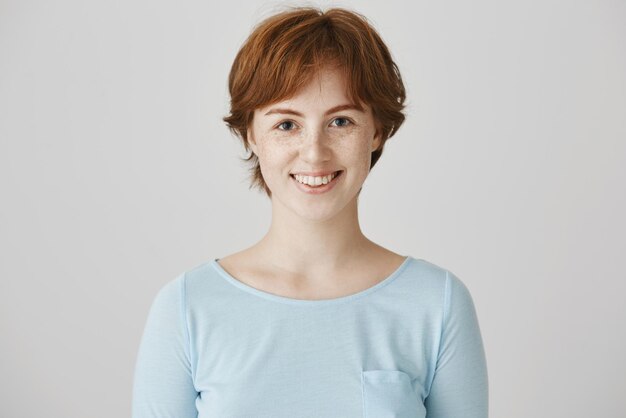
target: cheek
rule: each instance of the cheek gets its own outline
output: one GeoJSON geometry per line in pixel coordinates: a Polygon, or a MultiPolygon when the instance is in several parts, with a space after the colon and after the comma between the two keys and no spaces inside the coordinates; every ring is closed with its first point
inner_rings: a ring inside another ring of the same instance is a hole
{"type": "Polygon", "coordinates": [[[360,153],[358,157],[358,161],[360,162],[360,167],[364,172],[369,173],[371,161],[371,151],[370,153],[368,149],[361,148],[360,153]]]}
{"type": "Polygon", "coordinates": [[[291,154],[289,150],[274,146],[268,146],[265,144],[258,147],[259,154],[257,154],[262,174],[267,181],[275,177],[282,177],[283,172],[287,169],[291,154]]]}
{"type": "Polygon", "coordinates": [[[352,166],[360,170],[369,171],[371,160],[371,152],[363,137],[361,137],[356,140],[351,142],[348,144],[342,154],[347,156],[352,166]]]}

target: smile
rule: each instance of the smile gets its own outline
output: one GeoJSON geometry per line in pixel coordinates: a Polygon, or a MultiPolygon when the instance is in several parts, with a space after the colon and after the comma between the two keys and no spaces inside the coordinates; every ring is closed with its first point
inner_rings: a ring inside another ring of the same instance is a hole
{"type": "MultiPolygon", "coordinates": [[[[340,170],[332,174],[333,175],[332,179],[325,184],[313,185],[302,183],[296,179],[294,175],[290,174],[291,179],[295,184],[298,189],[306,193],[311,194],[319,194],[324,193],[332,189],[334,186],[343,176],[344,170],[340,170]]],[[[304,181],[308,180],[305,176],[304,181]]]]}

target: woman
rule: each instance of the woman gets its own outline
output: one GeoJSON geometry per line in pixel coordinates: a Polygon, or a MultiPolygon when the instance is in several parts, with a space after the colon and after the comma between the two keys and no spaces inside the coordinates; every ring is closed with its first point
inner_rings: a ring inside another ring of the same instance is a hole
{"type": "Polygon", "coordinates": [[[398,70],[381,38],[361,15],[342,9],[293,8],[269,18],[256,27],[236,57],[230,74],[231,114],[223,119],[243,142],[253,164],[253,184],[266,192],[272,203],[272,224],[265,237],[248,249],[193,267],[163,287],[152,304],[137,359],[133,398],[134,418],[161,417],[373,417],[483,418],[488,416],[488,389],[486,363],[478,321],[471,296],[464,284],[453,273],[424,260],[400,255],[366,239],[359,227],[357,202],[363,183],[383,151],[384,144],[402,124],[405,90],[398,70]]]}

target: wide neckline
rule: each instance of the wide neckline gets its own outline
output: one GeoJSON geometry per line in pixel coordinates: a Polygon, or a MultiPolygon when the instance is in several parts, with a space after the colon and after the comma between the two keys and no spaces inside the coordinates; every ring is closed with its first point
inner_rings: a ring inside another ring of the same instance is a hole
{"type": "Polygon", "coordinates": [[[359,292],[348,295],[330,299],[323,299],[313,300],[292,298],[271,293],[253,287],[235,278],[222,267],[218,262],[219,258],[211,259],[210,264],[219,274],[223,278],[229,283],[246,292],[265,299],[277,302],[295,305],[307,305],[311,306],[336,304],[351,301],[363,297],[380,289],[389,284],[400,275],[403,270],[407,267],[413,258],[410,256],[405,256],[405,260],[388,276],[376,284],[359,292]]]}

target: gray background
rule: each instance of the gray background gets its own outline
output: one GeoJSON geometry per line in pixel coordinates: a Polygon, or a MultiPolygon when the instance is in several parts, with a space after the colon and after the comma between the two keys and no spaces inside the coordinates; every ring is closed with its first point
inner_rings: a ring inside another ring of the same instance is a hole
{"type": "MultiPolygon", "coordinates": [[[[5,417],[128,417],[135,358],[148,309],[158,289],[186,269],[239,250],[259,240],[270,223],[270,203],[261,193],[248,190],[243,149],[220,120],[228,112],[227,75],[235,54],[255,23],[274,12],[281,2],[2,0],[0,4],[0,249],[2,253],[0,291],[0,416],[5,417]]],[[[564,0],[407,2],[379,1],[305,4],[347,6],[366,15],[385,39],[401,70],[408,92],[407,119],[367,181],[360,199],[361,226],[368,237],[394,251],[429,260],[456,273],[472,292],[481,325],[489,368],[491,417],[619,417],[626,408],[626,353],[624,261],[626,226],[626,3],[622,1],[578,1],[564,0]]]]}

